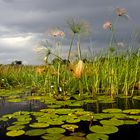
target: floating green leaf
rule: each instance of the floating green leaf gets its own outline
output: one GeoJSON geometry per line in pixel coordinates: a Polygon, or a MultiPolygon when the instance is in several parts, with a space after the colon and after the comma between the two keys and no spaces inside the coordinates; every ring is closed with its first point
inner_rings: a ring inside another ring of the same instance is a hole
{"type": "Polygon", "coordinates": [[[17,122],[13,122],[12,124],[17,125],[22,125],[29,124],[31,122],[29,121],[23,121],[25,122],[21,121],[15,121],[17,122]]]}
{"type": "Polygon", "coordinates": [[[118,128],[114,126],[109,126],[105,125],[101,126],[97,125],[92,126],[90,127],[90,131],[97,133],[106,134],[116,133],[118,130],[118,128]]]}
{"type": "Polygon", "coordinates": [[[96,120],[97,118],[97,120],[108,119],[113,117],[113,114],[105,113],[96,113],[98,114],[94,114],[93,118],[96,120]]]}
{"type": "Polygon", "coordinates": [[[61,105],[54,104],[46,106],[49,108],[57,108],[55,109],[60,108],[61,108],[61,105]]]}
{"type": "Polygon", "coordinates": [[[37,136],[42,135],[46,133],[46,130],[44,129],[34,129],[26,131],[25,135],[32,136],[37,136]]]}
{"type": "Polygon", "coordinates": [[[61,126],[61,127],[73,132],[74,132],[75,129],[78,128],[78,125],[70,124],[65,124],[61,126]]]}
{"type": "Polygon", "coordinates": [[[71,109],[56,109],[55,113],[60,114],[68,114],[73,112],[73,110],[71,109]]]}
{"type": "Polygon", "coordinates": [[[48,140],[59,140],[63,137],[65,136],[62,134],[56,133],[52,133],[54,134],[46,134],[40,137],[43,139],[48,140]]]}
{"type": "Polygon", "coordinates": [[[27,96],[26,99],[29,100],[40,100],[44,97],[40,96],[27,96]]]}
{"type": "Polygon", "coordinates": [[[108,96],[105,96],[101,95],[103,96],[98,96],[97,98],[99,101],[99,103],[107,104],[108,103],[114,103],[115,101],[115,100],[108,96]]]}
{"type": "Polygon", "coordinates": [[[139,116],[135,115],[128,115],[128,117],[129,119],[140,120],[140,114],[139,116]]]}
{"type": "Polygon", "coordinates": [[[26,132],[23,130],[12,130],[10,131],[9,131],[5,134],[8,136],[9,136],[13,137],[22,135],[26,132]]]}
{"type": "Polygon", "coordinates": [[[7,126],[7,130],[19,130],[24,128],[26,126],[22,125],[13,125],[8,127],[7,126]]]}
{"type": "Polygon", "coordinates": [[[133,99],[136,100],[140,100],[140,96],[133,96],[132,100],[133,99]]]}
{"type": "Polygon", "coordinates": [[[73,136],[65,136],[60,139],[62,140],[85,140],[87,139],[83,137],[73,136]]]}
{"type": "Polygon", "coordinates": [[[60,125],[64,124],[64,122],[60,120],[54,119],[47,122],[52,125],[60,125]]]}
{"type": "Polygon", "coordinates": [[[49,126],[49,124],[47,123],[33,123],[29,125],[30,127],[37,128],[44,128],[49,126]]]}
{"type": "Polygon", "coordinates": [[[140,114],[140,109],[127,109],[122,111],[124,112],[122,113],[131,114],[140,114]]]}
{"type": "Polygon", "coordinates": [[[71,103],[69,103],[68,106],[75,107],[81,107],[83,104],[83,102],[79,101],[71,103]]]}
{"type": "Polygon", "coordinates": [[[1,121],[8,121],[9,119],[5,117],[1,117],[0,120],[1,121]]]}
{"type": "Polygon", "coordinates": [[[107,113],[122,113],[122,110],[120,109],[114,108],[111,108],[107,109],[103,109],[102,112],[107,113]]]}
{"type": "Polygon", "coordinates": [[[85,133],[81,132],[73,132],[69,135],[75,136],[82,137],[86,135],[85,133]]]}
{"type": "Polygon", "coordinates": [[[48,133],[53,133],[51,134],[58,133],[64,133],[65,131],[65,129],[57,127],[52,127],[54,128],[50,128],[46,129],[47,134],[48,133]]]}
{"type": "Polygon", "coordinates": [[[116,97],[125,99],[126,98],[127,99],[133,97],[131,96],[127,96],[123,94],[121,94],[116,97]]]}
{"type": "Polygon", "coordinates": [[[127,114],[117,113],[112,113],[113,117],[113,118],[120,119],[126,119],[127,118],[127,114]]]}
{"type": "Polygon", "coordinates": [[[96,103],[98,101],[96,100],[86,99],[88,100],[84,100],[84,103],[87,103],[85,104],[90,103],[96,103]]]}
{"type": "Polygon", "coordinates": [[[77,123],[81,121],[79,118],[70,118],[65,121],[68,123],[77,123]]]}
{"type": "Polygon", "coordinates": [[[138,122],[133,120],[124,120],[124,124],[127,125],[133,125],[138,124],[138,122]]]}
{"type": "Polygon", "coordinates": [[[89,140],[108,140],[109,138],[109,136],[104,134],[96,133],[91,133],[89,134],[85,137],[89,140]]]}
{"type": "Polygon", "coordinates": [[[100,123],[104,125],[110,125],[113,126],[111,125],[118,126],[125,124],[124,123],[124,121],[122,120],[115,119],[111,119],[109,120],[101,120],[100,123]]]}

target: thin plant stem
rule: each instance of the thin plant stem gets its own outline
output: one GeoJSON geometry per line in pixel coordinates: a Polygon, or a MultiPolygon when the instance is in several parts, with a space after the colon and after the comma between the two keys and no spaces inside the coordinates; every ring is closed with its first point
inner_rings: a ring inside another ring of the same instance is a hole
{"type": "Polygon", "coordinates": [[[68,56],[67,60],[69,61],[70,57],[70,55],[73,43],[75,36],[75,32],[72,37],[72,39],[70,44],[69,53],[68,51],[68,56]]]}
{"type": "Polygon", "coordinates": [[[81,60],[81,52],[80,39],[80,34],[78,34],[78,41],[77,45],[78,51],[79,60],[81,60]]]}

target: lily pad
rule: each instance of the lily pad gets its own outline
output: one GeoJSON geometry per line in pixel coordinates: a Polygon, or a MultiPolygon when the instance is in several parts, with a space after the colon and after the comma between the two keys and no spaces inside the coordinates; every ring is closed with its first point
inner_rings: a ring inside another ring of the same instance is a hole
{"type": "Polygon", "coordinates": [[[109,138],[109,136],[104,134],[95,133],[91,133],[89,134],[85,137],[89,140],[108,140],[109,138]]]}
{"type": "Polygon", "coordinates": [[[12,130],[10,131],[9,131],[5,134],[8,136],[9,136],[13,137],[22,135],[26,132],[23,130],[12,130]]]}
{"type": "Polygon", "coordinates": [[[66,130],[62,128],[56,127],[52,127],[54,128],[50,128],[46,129],[47,134],[48,133],[53,133],[51,134],[58,133],[64,133],[66,130]]]}
{"type": "Polygon", "coordinates": [[[32,136],[38,136],[42,135],[46,133],[46,130],[44,129],[34,129],[26,131],[25,135],[32,136]]]}
{"type": "Polygon", "coordinates": [[[124,123],[124,121],[122,120],[115,119],[111,119],[109,120],[102,120],[99,122],[103,125],[107,125],[112,126],[112,125],[117,126],[123,125],[124,123]]]}
{"type": "Polygon", "coordinates": [[[130,98],[133,96],[127,96],[123,94],[121,94],[116,97],[124,99],[127,98],[125,99],[130,98]]]}
{"type": "Polygon", "coordinates": [[[16,99],[9,99],[6,101],[11,102],[23,102],[25,100],[18,98],[14,98],[16,99]]]}
{"type": "Polygon", "coordinates": [[[13,114],[6,114],[2,116],[2,118],[6,118],[9,119],[14,118],[15,115],[13,114]]]}
{"type": "Polygon", "coordinates": [[[65,136],[62,134],[56,133],[52,133],[54,134],[46,134],[40,137],[43,139],[48,140],[59,140],[63,137],[65,136]]]}
{"type": "Polygon", "coordinates": [[[1,117],[0,120],[1,121],[8,121],[9,119],[5,117],[1,117]]]}
{"type": "Polygon", "coordinates": [[[79,101],[71,103],[69,103],[68,106],[73,107],[81,107],[83,104],[83,102],[79,101]]]}
{"type": "Polygon", "coordinates": [[[15,121],[17,122],[13,122],[12,124],[17,125],[22,125],[29,124],[31,122],[29,121],[15,121]]]}
{"type": "Polygon", "coordinates": [[[22,115],[24,116],[19,116],[18,115],[17,120],[23,122],[27,122],[28,120],[28,122],[32,120],[32,118],[28,116],[26,116],[22,115]]]}
{"type": "Polygon", "coordinates": [[[122,110],[117,108],[110,108],[108,109],[103,109],[102,112],[107,113],[122,113],[122,110]]]}
{"type": "Polygon", "coordinates": [[[132,100],[133,99],[136,100],[140,100],[140,96],[133,96],[132,100]]]}
{"type": "Polygon", "coordinates": [[[7,130],[19,130],[24,128],[26,126],[22,125],[13,125],[8,127],[7,126],[7,130]]]}
{"type": "Polygon", "coordinates": [[[60,139],[62,140],[85,140],[87,139],[83,137],[73,136],[65,136],[60,139]]]}
{"type": "Polygon", "coordinates": [[[61,127],[73,132],[74,132],[75,129],[78,128],[78,125],[70,124],[65,124],[61,126],[61,127]]]}
{"type": "Polygon", "coordinates": [[[96,113],[98,114],[94,114],[93,118],[96,120],[97,118],[97,120],[108,119],[113,117],[113,114],[105,113],[96,113]]]}
{"type": "Polygon", "coordinates": [[[69,123],[77,123],[81,121],[79,118],[70,118],[72,119],[67,119],[66,122],[69,123]]]}
{"type": "Polygon", "coordinates": [[[128,115],[128,117],[129,119],[140,120],[140,114],[139,116],[135,115],[128,115]]]}
{"type": "Polygon", "coordinates": [[[83,103],[87,103],[85,104],[90,103],[96,103],[98,101],[96,100],[92,100],[88,99],[83,101],[85,102],[83,103]]]}
{"type": "Polygon", "coordinates": [[[133,120],[124,120],[124,124],[127,125],[133,125],[138,124],[138,122],[133,120]]]}
{"type": "Polygon", "coordinates": [[[64,122],[60,120],[54,119],[47,122],[51,125],[60,125],[64,124],[64,122]]]}
{"type": "Polygon", "coordinates": [[[44,97],[41,96],[27,96],[27,100],[40,100],[44,97]]]}
{"type": "Polygon", "coordinates": [[[14,112],[13,115],[17,116],[24,115],[29,115],[31,113],[27,111],[16,111],[18,112],[14,112]]]}
{"type": "Polygon", "coordinates": [[[54,105],[49,105],[46,107],[51,108],[53,109],[54,108],[61,108],[61,105],[53,104],[54,105]]]}
{"type": "Polygon", "coordinates": [[[127,109],[122,111],[124,112],[122,113],[131,114],[140,114],[140,109],[127,109]]]}
{"type": "Polygon", "coordinates": [[[83,121],[91,121],[93,118],[93,116],[83,115],[84,116],[80,116],[79,119],[83,121]]]}
{"type": "Polygon", "coordinates": [[[54,112],[58,114],[64,114],[62,115],[68,114],[73,112],[73,110],[71,109],[58,109],[54,112]]]}
{"type": "Polygon", "coordinates": [[[113,115],[113,118],[120,119],[126,119],[127,118],[127,114],[117,113],[113,113],[114,117],[113,115]]]}
{"type": "Polygon", "coordinates": [[[106,134],[110,134],[118,132],[118,128],[114,126],[109,126],[105,125],[101,126],[97,125],[92,126],[90,127],[90,131],[97,133],[106,134]]]}
{"type": "Polygon", "coordinates": [[[82,137],[86,135],[85,133],[81,132],[73,132],[69,135],[75,136],[82,137]]]}
{"type": "Polygon", "coordinates": [[[116,101],[108,96],[105,96],[101,95],[103,96],[98,96],[97,98],[99,101],[99,103],[107,104],[110,103],[114,103],[116,101]]]}
{"type": "Polygon", "coordinates": [[[49,124],[47,123],[33,123],[29,125],[30,127],[37,128],[44,128],[49,126],[49,124]]]}
{"type": "Polygon", "coordinates": [[[99,103],[106,104],[111,104],[117,102],[113,99],[108,99],[106,100],[100,100],[99,103]]]}

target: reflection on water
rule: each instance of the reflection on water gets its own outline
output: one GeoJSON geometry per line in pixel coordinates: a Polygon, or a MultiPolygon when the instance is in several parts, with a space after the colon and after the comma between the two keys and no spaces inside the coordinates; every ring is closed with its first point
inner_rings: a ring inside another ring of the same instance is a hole
{"type": "Polygon", "coordinates": [[[84,107],[85,110],[89,111],[93,111],[95,113],[101,113],[103,109],[112,108],[118,108],[123,110],[128,109],[140,109],[140,101],[138,100],[133,100],[129,98],[122,98],[117,99],[115,103],[97,103],[99,102],[91,104],[90,102],[90,104],[86,104],[84,107]]]}
{"type": "Polygon", "coordinates": [[[32,100],[21,102],[16,103],[10,102],[8,102],[3,99],[1,99],[0,102],[0,116],[3,116],[1,115],[12,113],[18,111],[39,111],[41,109],[46,107],[46,105],[37,100],[32,100]]]}

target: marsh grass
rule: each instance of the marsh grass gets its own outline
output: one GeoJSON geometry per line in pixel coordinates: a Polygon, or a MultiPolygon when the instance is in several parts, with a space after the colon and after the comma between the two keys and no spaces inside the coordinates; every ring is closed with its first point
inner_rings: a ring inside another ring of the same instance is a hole
{"type": "Polygon", "coordinates": [[[60,63],[60,62],[43,66],[44,71],[37,73],[36,71],[40,66],[24,66],[0,65],[0,77],[1,75],[0,84],[1,88],[5,88],[9,89],[23,87],[36,87],[38,90],[38,92],[43,92],[44,94],[48,94],[52,96],[54,95],[61,95],[63,96],[77,94],[82,95],[78,93],[86,94],[88,92],[91,96],[95,98],[99,94],[103,94],[108,95],[113,98],[117,97],[118,95],[123,93],[126,96],[133,96],[135,89],[138,89],[139,85],[138,84],[140,80],[140,49],[134,53],[129,51],[123,52],[118,55],[113,55],[110,51],[107,55],[103,57],[99,55],[95,60],[91,61],[86,61],[84,64],[84,70],[82,74],[77,78],[73,73],[71,66],[67,66],[67,64],[60,63]]]}

